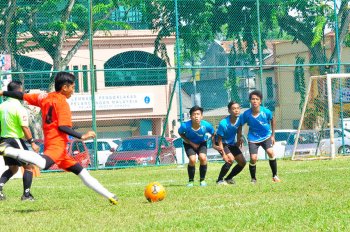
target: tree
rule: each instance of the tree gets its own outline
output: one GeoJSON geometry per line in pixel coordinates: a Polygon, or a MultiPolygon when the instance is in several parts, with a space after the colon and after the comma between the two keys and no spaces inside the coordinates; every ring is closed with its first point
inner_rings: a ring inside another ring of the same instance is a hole
{"type": "MultiPolygon", "coordinates": [[[[193,60],[198,61],[200,58],[200,54],[205,52],[209,43],[214,39],[214,34],[209,23],[211,17],[213,4],[207,0],[200,1],[196,0],[187,0],[185,1],[178,1],[179,33],[181,41],[181,46],[182,50],[181,57],[182,61],[189,61],[193,60]]],[[[149,28],[158,32],[156,40],[154,54],[160,52],[163,59],[169,61],[165,45],[160,41],[166,37],[171,36],[176,33],[176,11],[174,1],[164,0],[157,0],[153,1],[146,1],[143,13],[145,21],[149,23],[149,28]]]]}
{"type": "MultiPolygon", "coordinates": [[[[327,60],[326,54],[324,50],[325,34],[327,28],[332,28],[334,32],[336,26],[338,26],[339,34],[339,43],[340,47],[346,39],[348,35],[347,31],[349,26],[350,18],[350,11],[348,6],[349,2],[348,0],[343,0],[339,2],[337,10],[333,8],[334,1],[332,0],[326,1],[316,0],[298,1],[291,0],[287,1],[282,1],[277,6],[276,16],[280,27],[290,35],[294,36],[294,41],[300,41],[307,46],[311,54],[311,63],[317,63],[336,62],[333,60],[339,58],[335,56],[336,52],[335,47],[327,60]],[[334,10],[336,10],[339,19],[339,24],[335,26],[334,19],[334,10]]],[[[321,65],[320,70],[321,75],[325,73],[325,67],[321,65]]]]}
{"type": "MultiPolygon", "coordinates": [[[[15,61],[19,54],[25,54],[29,49],[33,50],[40,47],[46,51],[52,59],[53,66],[52,69],[56,71],[64,70],[72,58],[89,37],[89,33],[88,6],[84,0],[51,0],[43,1],[39,0],[21,1],[11,0],[7,11],[13,10],[13,14],[17,21],[22,23],[20,28],[12,26],[15,25],[8,19],[3,28],[11,30],[5,35],[4,39],[11,38],[10,34],[17,35],[17,32],[26,33],[30,33],[22,43],[21,48],[27,49],[22,51],[18,49],[18,40],[16,36],[13,45],[4,48],[10,50],[15,61]],[[69,51],[63,54],[63,45],[69,38],[76,38],[76,42],[69,51]],[[28,45],[34,43],[35,46],[28,45]]],[[[92,9],[93,17],[92,33],[94,34],[97,30],[102,30],[107,32],[114,27],[119,27],[127,29],[132,28],[124,22],[110,20],[111,13],[115,11],[122,5],[127,11],[141,1],[93,0],[93,5],[92,9]]],[[[18,69],[18,63],[13,66],[18,69]]],[[[50,82],[53,83],[53,75],[50,82]]]]}

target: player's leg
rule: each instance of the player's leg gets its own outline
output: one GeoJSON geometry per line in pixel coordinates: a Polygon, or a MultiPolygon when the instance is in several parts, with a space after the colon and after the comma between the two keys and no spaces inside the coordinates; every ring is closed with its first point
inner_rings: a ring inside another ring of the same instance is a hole
{"type": "Polygon", "coordinates": [[[11,147],[5,142],[4,142],[0,144],[0,155],[2,155],[8,157],[27,163],[33,164],[37,166],[41,169],[44,169],[46,165],[46,161],[43,157],[36,153],[32,151],[29,151],[11,147]]]}
{"type": "Polygon", "coordinates": [[[207,144],[208,143],[204,142],[200,144],[198,150],[198,156],[200,163],[199,172],[200,170],[200,186],[207,186],[207,184],[205,181],[205,179],[207,171],[207,144]]]}
{"type": "Polygon", "coordinates": [[[249,147],[250,156],[249,169],[251,177],[251,181],[252,183],[256,183],[256,166],[258,150],[259,146],[260,146],[259,143],[252,143],[250,142],[248,143],[249,147]]]}
{"type": "MultiPolygon", "coordinates": [[[[34,201],[34,198],[31,193],[30,190],[32,184],[33,176],[33,172],[34,166],[30,164],[25,164],[21,162],[20,162],[19,166],[23,166],[24,171],[23,176],[23,194],[21,198],[22,201],[26,201],[26,200],[30,201],[34,201]]],[[[20,148],[24,150],[28,150],[28,148],[25,143],[23,139],[16,139],[17,145],[17,147],[13,146],[16,148],[20,148]]]]}
{"type": "Polygon", "coordinates": [[[275,157],[272,142],[270,138],[263,142],[262,146],[265,150],[269,157],[269,163],[272,173],[272,180],[275,182],[281,182],[281,181],[277,175],[277,161],[275,157]]]}
{"type": "Polygon", "coordinates": [[[10,163],[14,163],[16,160],[5,157],[8,159],[5,159],[5,165],[9,166],[9,168],[1,175],[0,180],[0,200],[5,200],[6,198],[5,194],[3,192],[3,188],[6,183],[18,170],[18,166],[10,163]],[[10,161],[12,160],[13,162],[10,161]]]}
{"type": "Polygon", "coordinates": [[[233,177],[234,177],[240,173],[244,168],[246,164],[246,161],[242,153],[238,147],[236,146],[229,146],[230,150],[234,157],[237,163],[226,178],[226,182],[230,184],[234,184],[235,183],[233,179],[233,177]]]}
{"type": "Polygon", "coordinates": [[[229,162],[225,162],[222,167],[219,174],[217,181],[217,184],[224,184],[222,185],[228,184],[223,179],[229,171],[232,165],[234,160],[234,156],[233,155],[229,149],[229,148],[227,144],[224,144],[224,151],[227,156],[228,156],[229,162]]]}
{"type": "Polygon", "coordinates": [[[33,165],[23,165],[24,170],[23,177],[23,190],[24,188],[23,194],[21,198],[22,201],[28,200],[30,201],[34,201],[34,198],[31,193],[30,190],[32,183],[33,177],[33,173],[32,171],[34,167],[33,165]]]}
{"type": "Polygon", "coordinates": [[[73,160],[66,160],[59,165],[57,165],[61,168],[63,168],[77,175],[82,181],[85,185],[97,193],[108,199],[112,204],[116,204],[118,203],[118,199],[115,194],[112,193],[105,188],[98,180],[91,176],[89,172],[78,163],[76,163],[68,168],[65,168],[65,166],[70,164],[73,160]]]}
{"type": "MultiPolygon", "coordinates": [[[[221,168],[217,181],[217,184],[222,185],[228,184],[222,179],[225,177],[225,176],[229,171],[232,165],[232,163],[225,162],[221,168]]],[[[234,156],[230,153],[228,154],[226,154],[232,156],[232,157],[234,156]]]]}
{"type": "Polygon", "coordinates": [[[188,177],[189,181],[187,185],[188,187],[192,187],[194,184],[195,169],[196,159],[196,152],[189,144],[185,143],[184,144],[184,148],[187,156],[189,160],[188,167],[187,165],[188,177]]]}

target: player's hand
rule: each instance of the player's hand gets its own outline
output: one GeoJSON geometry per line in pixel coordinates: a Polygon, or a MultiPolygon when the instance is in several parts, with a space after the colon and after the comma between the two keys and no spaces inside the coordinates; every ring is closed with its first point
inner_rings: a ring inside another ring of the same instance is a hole
{"type": "Polygon", "coordinates": [[[220,154],[224,151],[223,150],[221,147],[214,144],[213,147],[213,148],[219,152],[220,154]]]}
{"type": "Polygon", "coordinates": [[[236,145],[241,148],[243,145],[243,139],[242,138],[238,140],[237,141],[236,145]]]}
{"type": "Polygon", "coordinates": [[[30,144],[32,145],[31,146],[34,152],[39,153],[40,147],[36,144],[34,142],[30,144]]]}
{"type": "Polygon", "coordinates": [[[271,136],[272,145],[276,144],[275,143],[275,136],[271,136]]]}
{"type": "Polygon", "coordinates": [[[198,144],[191,142],[190,141],[190,145],[196,150],[199,148],[199,144],[198,144]]]}
{"type": "Polygon", "coordinates": [[[80,139],[85,140],[92,139],[96,137],[96,133],[93,131],[89,131],[83,135],[82,134],[82,138],[80,139]]]}
{"type": "Polygon", "coordinates": [[[3,92],[4,91],[0,90],[0,96],[3,96],[3,92]]]}
{"type": "Polygon", "coordinates": [[[229,158],[228,155],[224,154],[222,156],[224,161],[230,164],[232,164],[232,162],[229,158]]]}

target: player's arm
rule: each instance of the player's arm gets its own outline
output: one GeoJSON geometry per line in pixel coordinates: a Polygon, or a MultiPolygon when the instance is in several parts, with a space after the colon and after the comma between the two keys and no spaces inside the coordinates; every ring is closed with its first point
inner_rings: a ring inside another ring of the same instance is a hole
{"type": "Polygon", "coordinates": [[[195,149],[197,149],[199,146],[199,144],[194,143],[188,139],[184,133],[179,135],[181,136],[182,140],[183,139],[185,143],[189,144],[195,149]]]}
{"type": "Polygon", "coordinates": [[[243,142],[242,135],[242,126],[238,126],[240,127],[237,129],[237,141],[236,145],[239,147],[242,147],[243,142]]]}
{"type": "MultiPolygon", "coordinates": [[[[62,132],[73,137],[84,140],[91,139],[96,137],[96,133],[93,131],[88,131],[87,133],[83,134],[80,133],[76,131],[72,128],[72,124],[71,113],[70,108],[66,100],[62,100],[60,103],[55,105],[54,108],[58,117],[58,129],[62,132]]],[[[48,114],[50,113],[49,111],[48,114]]]]}
{"type": "Polygon", "coordinates": [[[186,135],[186,127],[184,123],[182,123],[178,130],[178,132],[180,136],[183,140],[185,143],[190,144],[193,148],[197,149],[199,146],[199,145],[194,143],[187,138],[186,135]]]}
{"type": "Polygon", "coordinates": [[[29,127],[25,126],[22,126],[22,130],[24,133],[25,137],[27,141],[31,146],[34,152],[38,153],[40,149],[40,147],[35,143],[30,130],[29,127]]]}
{"type": "Polygon", "coordinates": [[[19,100],[23,100],[24,93],[19,91],[2,91],[1,89],[0,94],[0,96],[4,96],[14,98],[19,100]]]}
{"type": "Polygon", "coordinates": [[[218,144],[219,150],[218,150],[220,154],[224,157],[224,155],[226,155],[224,151],[222,140],[222,138],[219,134],[218,136],[218,144]]]}
{"type": "Polygon", "coordinates": [[[84,140],[91,139],[96,137],[96,133],[93,131],[88,131],[87,133],[83,134],[80,133],[76,131],[69,126],[59,126],[58,128],[60,131],[65,133],[76,138],[84,140]]]}
{"type": "Polygon", "coordinates": [[[215,132],[211,137],[213,148],[216,150],[221,154],[222,154],[223,148],[221,145],[220,147],[218,143],[218,146],[215,140],[216,134],[215,132]]]}
{"type": "Polygon", "coordinates": [[[218,135],[218,146],[220,147],[221,151],[221,152],[219,151],[224,161],[228,163],[232,164],[232,162],[227,155],[224,150],[222,140],[222,136],[218,135]]]}
{"type": "Polygon", "coordinates": [[[272,133],[271,136],[272,144],[276,143],[275,142],[275,130],[276,124],[275,117],[272,117],[271,124],[271,129],[272,133]]]}
{"type": "Polygon", "coordinates": [[[35,144],[32,134],[29,127],[29,117],[28,113],[26,109],[22,107],[21,107],[17,109],[17,116],[18,122],[21,127],[24,134],[24,136],[27,141],[31,146],[34,152],[38,153],[40,149],[38,145],[35,144]]]}

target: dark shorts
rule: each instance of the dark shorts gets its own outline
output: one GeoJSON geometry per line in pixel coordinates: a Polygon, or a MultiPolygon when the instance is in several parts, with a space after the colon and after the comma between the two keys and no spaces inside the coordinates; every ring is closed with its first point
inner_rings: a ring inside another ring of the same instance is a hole
{"type": "Polygon", "coordinates": [[[273,147],[271,137],[269,138],[264,141],[258,143],[254,143],[250,142],[248,143],[249,147],[249,150],[250,154],[258,154],[258,149],[260,146],[266,151],[268,149],[273,147]]]}
{"type": "Polygon", "coordinates": [[[207,142],[205,142],[207,141],[203,142],[199,145],[198,149],[195,149],[190,145],[186,143],[182,143],[184,144],[184,147],[187,157],[198,154],[199,155],[201,153],[207,154],[207,142]]]}
{"type": "Polygon", "coordinates": [[[238,155],[242,154],[242,153],[238,146],[235,145],[223,144],[224,148],[225,154],[227,154],[231,153],[234,157],[238,155]]]}
{"type": "MultiPolygon", "coordinates": [[[[10,146],[14,148],[18,148],[26,150],[28,150],[28,148],[25,143],[24,140],[20,139],[8,138],[1,138],[0,140],[1,142],[4,141],[10,145],[10,146]]],[[[4,156],[3,158],[4,158],[5,165],[10,166],[14,166],[14,165],[18,166],[22,166],[27,164],[9,157],[4,156]]]]}

